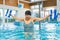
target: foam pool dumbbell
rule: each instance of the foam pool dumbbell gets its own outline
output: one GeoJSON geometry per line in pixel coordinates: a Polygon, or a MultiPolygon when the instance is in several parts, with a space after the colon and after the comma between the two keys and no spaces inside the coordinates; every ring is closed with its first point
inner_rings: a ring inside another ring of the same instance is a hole
{"type": "Polygon", "coordinates": [[[12,13],[12,10],[7,9],[6,14],[5,16],[10,17],[12,13]]]}
{"type": "Polygon", "coordinates": [[[9,9],[7,9],[5,16],[7,16],[7,15],[9,11],[9,9]]]}
{"type": "Polygon", "coordinates": [[[10,17],[11,16],[12,10],[10,10],[8,17],[10,17]]]}

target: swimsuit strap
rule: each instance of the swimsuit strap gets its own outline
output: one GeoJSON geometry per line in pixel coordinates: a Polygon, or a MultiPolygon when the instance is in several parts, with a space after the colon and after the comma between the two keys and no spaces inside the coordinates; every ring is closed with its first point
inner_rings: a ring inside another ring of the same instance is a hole
{"type": "MultiPolygon", "coordinates": [[[[32,21],[28,24],[33,24],[33,19],[32,21]]],[[[26,24],[25,19],[24,20],[24,24],[26,24]]]]}

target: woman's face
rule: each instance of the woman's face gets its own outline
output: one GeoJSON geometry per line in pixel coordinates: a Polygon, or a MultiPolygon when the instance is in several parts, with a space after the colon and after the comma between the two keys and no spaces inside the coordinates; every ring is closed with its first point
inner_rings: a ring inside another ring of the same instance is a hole
{"type": "Polygon", "coordinates": [[[28,15],[25,15],[25,18],[30,18],[32,16],[28,15]]]}

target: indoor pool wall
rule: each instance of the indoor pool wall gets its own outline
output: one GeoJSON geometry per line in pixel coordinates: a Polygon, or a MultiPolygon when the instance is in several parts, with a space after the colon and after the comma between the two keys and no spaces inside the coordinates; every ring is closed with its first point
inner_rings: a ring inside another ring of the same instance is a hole
{"type": "MultiPolygon", "coordinates": [[[[34,26],[34,40],[60,40],[60,31],[59,33],[60,29],[60,22],[51,23],[45,22],[46,23],[41,23],[41,26],[39,30],[39,25],[35,23],[34,26]]],[[[24,33],[24,29],[23,24],[24,23],[20,22],[20,26],[14,25],[14,23],[4,24],[5,25],[0,25],[0,40],[25,40],[24,37],[25,39],[24,33]],[[22,24],[21,25],[21,23],[22,23],[22,24]]],[[[28,38],[28,40],[29,40],[29,39],[28,38]]]]}

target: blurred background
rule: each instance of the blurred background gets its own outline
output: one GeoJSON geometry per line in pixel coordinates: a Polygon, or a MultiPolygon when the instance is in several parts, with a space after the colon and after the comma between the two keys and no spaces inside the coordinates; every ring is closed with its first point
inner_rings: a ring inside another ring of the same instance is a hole
{"type": "Polygon", "coordinates": [[[60,0],[0,0],[0,40],[24,40],[24,31],[23,22],[16,20],[11,17],[9,18],[4,15],[8,12],[9,14],[10,10],[12,10],[12,14],[18,17],[22,18],[26,15],[24,14],[26,10],[31,10],[32,14],[32,17],[35,17],[33,18],[37,17],[42,18],[48,15],[49,14],[53,14],[45,20],[43,20],[39,22],[35,22],[34,25],[34,40],[60,40],[60,0]]]}

